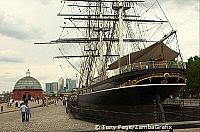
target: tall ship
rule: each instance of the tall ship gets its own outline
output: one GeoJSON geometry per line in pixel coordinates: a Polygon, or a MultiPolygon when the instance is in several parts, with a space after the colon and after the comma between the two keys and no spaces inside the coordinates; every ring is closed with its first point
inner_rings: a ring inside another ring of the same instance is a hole
{"type": "MultiPolygon", "coordinates": [[[[64,25],[61,26],[62,32],[59,39],[50,41],[48,44],[57,44],[62,55],[54,57],[60,60],[65,59],[75,70],[78,74],[79,79],[77,95],[75,104],[77,108],[86,108],[98,110],[115,111],[127,111],[132,107],[131,111],[137,107],[154,104],[154,100],[161,103],[167,98],[177,92],[182,88],[186,86],[186,68],[181,55],[177,38],[177,32],[172,26],[158,0],[77,0],[62,0],[62,6],[61,10],[58,14],[58,16],[64,17],[64,25]]],[[[47,44],[45,43],[36,43],[39,44],[47,44]]]]}

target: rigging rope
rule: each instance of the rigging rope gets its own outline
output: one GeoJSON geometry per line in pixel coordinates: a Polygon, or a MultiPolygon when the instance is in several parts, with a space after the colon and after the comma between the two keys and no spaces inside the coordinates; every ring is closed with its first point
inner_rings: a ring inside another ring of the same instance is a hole
{"type": "Polygon", "coordinates": [[[163,13],[165,17],[172,29],[173,31],[173,28],[166,15],[159,2],[157,1],[159,0],[156,0],[157,3],[163,13]]]}
{"type": "Polygon", "coordinates": [[[180,55],[181,61],[183,61],[183,58],[181,53],[180,50],[177,37],[177,36],[176,32],[175,34],[176,38],[175,36],[177,42],[176,43],[179,51],[178,51],[180,55]]]}
{"type": "MultiPolygon", "coordinates": [[[[70,61],[66,58],[65,60],[75,69],[79,74],[80,72],[70,61]]],[[[59,50],[64,57],[64,54],[59,47],[59,50]]]]}
{"type": "Polygon", "coordinates": [[[65,4],[65,0],[64,3],[62,0],[61,3],[63,2],[63,5],[62,6],[60,10],[59,15],[61,13],[63,9],[65,4]]]}
{"type": "Polygon", "coordinates": [[[153,33],[149,39],[150,41],[151,39],[160,28],[161,28],[162,24],[162,22],[154,33],[153,33]]]}
{"type": "MultiPolygon", "coordinates": [[[[142,13],[141,12],[141,16],[148,12],[155,4],[157,2],[154,2],[147,10],[142,13]]],[[[147,8],[143,3],[141,4],[147,8]]]]}
{"type": "Polygon", "coordinates": [[[59,61],[58,59],[59,65],[65,77],[67,78],[67,76],[64,71],[60,63],[60,59],[59,61]]]}

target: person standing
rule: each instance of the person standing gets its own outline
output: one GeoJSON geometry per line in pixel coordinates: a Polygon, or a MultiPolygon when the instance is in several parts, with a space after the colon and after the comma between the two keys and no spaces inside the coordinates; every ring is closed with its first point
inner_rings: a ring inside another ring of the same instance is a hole
{"type": "Polygon", "coordinates": [[[46,106],[45,105],[45,100],[46,99],[42,98],[42,107],[46,106]]]}
{"type": "Polygon", "coordinates": [[[20,108],[22,120],[23,123],[25,121],[25,117],[27,106],[23,103],[21,107],[20,108]]]}
{"type": "Polygon", "coordinates": [[[12,105],[13,99],[10,99],[9,104],[10,108],[12,105]]]}
{"type": "Polygon", "coordinates": [[[31,117],[31,114],[30,109],[27,103],[26,108],[26,116],[25,114],[26,118],[26,121],[29,121],[29,117],[31,117]]]}
{"type": "Polygon", "coordinates": [[[24,101],[25,105],[29,104],[28,103],[28,99],[27,97],[24,101]]]}

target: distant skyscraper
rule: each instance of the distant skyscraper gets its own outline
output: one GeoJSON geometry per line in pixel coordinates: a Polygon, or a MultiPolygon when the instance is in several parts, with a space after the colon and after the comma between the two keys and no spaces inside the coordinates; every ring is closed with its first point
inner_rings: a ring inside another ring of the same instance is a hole
{"type": "Polygon", "coordinates": [[[65,88],[66,86],[66,91],[70,91],[74,88],[76,88],[76,83],[77,81],[76,80],[66,79],[65,88]]]}
{"type": "Polygon", "coordinates": [[[61,77],[58,81],[58,87],[59,85],[58,90],[59,91],[63,91],[64,87],[64,79],[61,77]]]}
{"type": "Polygon", "coordinates": [[[48,94],[55,93],[53,94],[58,94],[72,91],[73,88],[76,88],[76,82],[77,82],[76,80],[68,79],[64,80],[61,76],[61,78],[59,78],[58,82],[54,82],[48,83],[45,84],[46,88],[46,93],[48,94]]]}
{"type": "Polygon", "coordinates": [[[53,90],[52,83],[47,83],[45,84],[46,90],[47,93],[53,92],[53,90]]]}
{"type": "Polygon", "coordinates": [[[71,80],[70,83],[70,87],[71,89],[76,88],[76,82],[78,81],[74,80],[71,80]]]}
{"type": "Polygon", "coordinates": [[[69,88],[69,85],[70,79],[66,79],[65,84],[66,90],[70,89],[69,88]]]}
{"type": "Polygon", "coordinates": [[[53,92],[57,94],[58,90],[58,82],[52,82],[52,88],[53,92]]]}

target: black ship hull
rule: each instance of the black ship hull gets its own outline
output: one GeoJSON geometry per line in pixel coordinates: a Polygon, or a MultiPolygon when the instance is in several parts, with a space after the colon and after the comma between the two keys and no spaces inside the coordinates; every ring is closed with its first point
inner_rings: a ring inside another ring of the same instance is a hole
{"type": "Polygon", "coordinates": [[[107,90],[102,90],[90,93],[79,95],[78,101],[81,106],[93,106],[91,105],[100,106],[104,106],[106,105],[111,107],[114,106],[124,106],[122,105],[128,106],[143,105],[143,104],[147,105],[149,104],[153,104],[153,100],[156,100],[156,96],[159,95],[161,100],[162,101],[163,101],[173,93],[177,92],[180,89],[186,85],[181,83],[179,84],[153,84],[135,85],[122,87],[106,89],[107,90]]]}
{"type": "Polygon", "coordinates": [[[126,106],[150,105],[154,103],[152,102],[159,96],[161,102],[184,87],[186,86],[185,80],[186,76],[185,69],[169,68],[159,68],[157,69],[146,69],[128,72],[112,77],[100,82],[93,85],[85,89],[80,92],[77,100],[78,106],[83,107],[88,107],[98,109],[110,109],[114,110],[119,107],[126,106]]]}
{"type": "Polygon", "coordinates": [[[146,69],[128,72],[115,76],[99,82],[86,88],[79,92],[78,97],[76,103],[70,108],[71,112],[75,117],[88,120],[89,121],[95,121],[98,123],[113,125],[124,124],[131,124],[150,123],[154,122],[158,119],[161,121],[165,118],[158,118],[154,111],[164,114],[161,112],[164,108],[166,110],[165,106],[160,105],[165,99],[178,92],[182,88],[186,86],[186,73],[185,69],[169,68],[158,68],[156,69],[146,69]]]}

